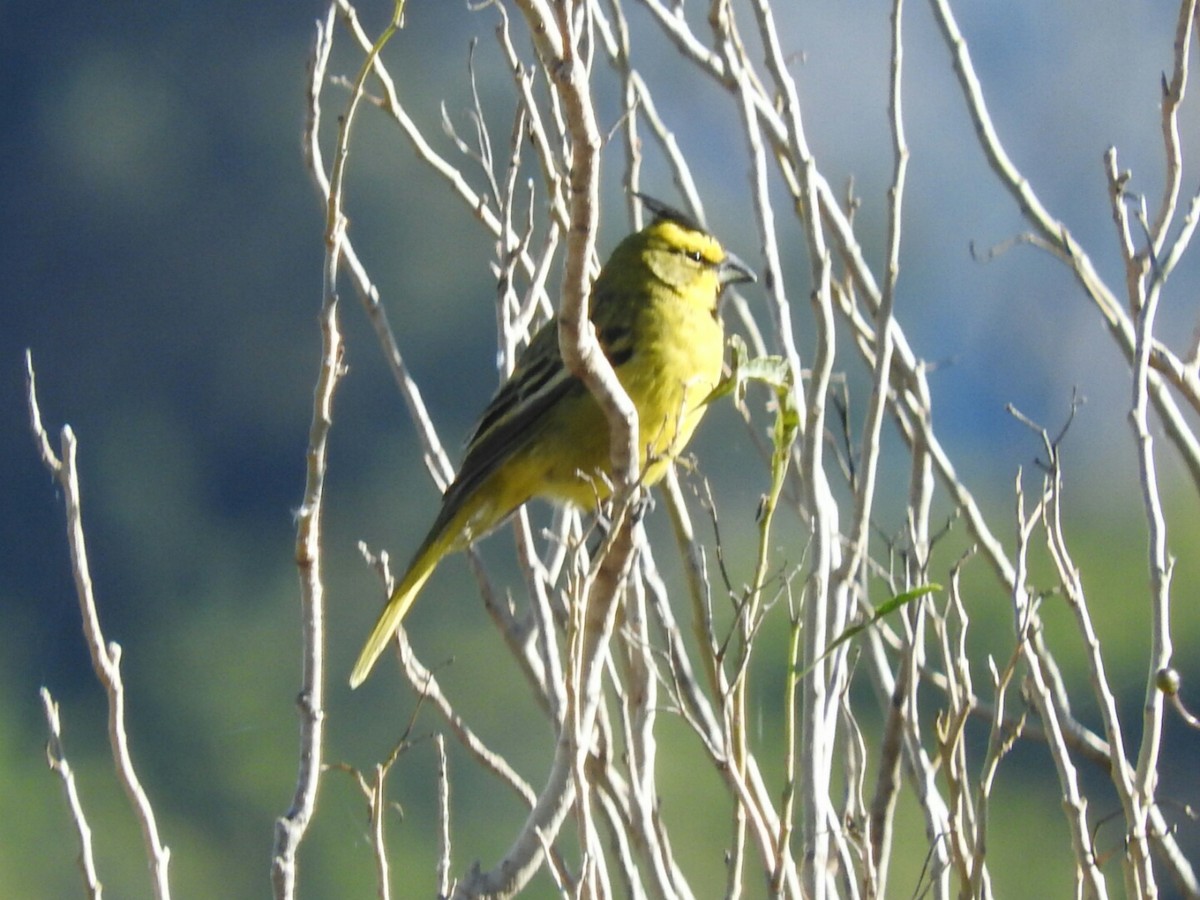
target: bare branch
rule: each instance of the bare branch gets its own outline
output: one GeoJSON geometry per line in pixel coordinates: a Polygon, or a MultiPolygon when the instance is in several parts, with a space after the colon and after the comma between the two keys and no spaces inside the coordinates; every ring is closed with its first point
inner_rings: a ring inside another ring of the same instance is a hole
{"type": "Polygon", "coordinates": [[[120,665],[122,649],[116,642],[107,642],[101,627],[90,573],[81,507],[81,494],[76,462],[77,442],[70,426],[64,426],[61,432],[61,457],[56,456],[43,425],[37,398],[35,373],[31,353],[26,351],[27,404],[34,438],[46,467],[62,491],[66,520],[67,537],[85,641],[88,647],[95,675],[106,694],[108,705],[108,736],[116,772],[132,808],[141,832],[156,899],[169,900],[170,892],[168,873],[170,850],[160,839],[155,813],[135,770],[129,746],[125,713],[126,696],[120,665]]]}
{"type": "Polygon", "coordinates": [[[1174,67],[1169,81],[1164,75],[1162,86],[1161,125],[1163,136],[1163,150],[1166,166],[1163,196],[1150,231],[1151,249],[1155,256],[1161,256],[1168,228],[1173,218],[1180,193],[1182,178],[1182,149],[1179,131],[1178,112],[1184,97],[1187,82],[1192,32],[1196,15],[1196,0],[1182,0],[1176,26],[1174,45],[1174,67]]]}
{"type": "MultiPolygon", "coordinates": [[[[329,184],[326,214],[326,244],[321,315],[322,347],[314,397],[307,456],[307,469],[303,503],[297,517],[296,557],[300,576],[300,600],[303,635],[303,667],[298,704],[301,716],[299,770],[291,808],[277,821],[272,863],[272,882],[277,900],[291,900],[296,894],[298,851],[315,811],[322,766],[325,679],[324,666],[324,577],[322,572],[324,488],[334,395],[344,371],[342,338],[339,322],[337,283],[347,224],[341,207],[351,124],[363,95],[371,63],[401,22],[405,0],[397,0],[393,19],[368,56],[356,82],[355,91],[341,122],[329,184]]],[[[318,150],[319,100],[320,88],[330,49],[335,7],[331,5],[323,24],[318,24],[310,84],[309,161],[314,167],[320,162],[318,150]]],[[[319,184],[325,175],[314,168],[313,174],[319,184]]]]}
{"type": "Polygon", "coordinates": [[[1029,693],[1046,729],[1048,744],[1058,776],[1064,811],[1071,837],[1082,896],[1096,900],[1107,896],[1105,885],[1091,842],[1087,819],[1087,802],[1081,790],[1079,778],[1063,737],[1051,683],[1052,677],[1046,669],[1053,664],[1047,652],[1040,652],[1034,637],[1041,627],[1037,611],[1037,601],[1028,591],[1028,553],[1034,528],[1040,518],[1042,503],[1038,503],[1034,512],[1026,516],[1023,493],[1019,473],[1016,480],[1018,544],[1016,556],[1017,576],[1012,594],[1013,613],[1018,647],[1030,671],[1029,693]]]}
{"type": "Polygon", "coordinates": [[[59,775],[80,845],[79,865],[84,878],[84,886],[90,900],[101,900],[103,889],[97,872],[93,855],[92,832],[77,791],[73,770],[67,759],[63,744],[58,704],[54,700],[49,690],[42,687],[40,693],[50,735],[46,746],[47,761],[52,771],[59,775]]]}
{"type": "Polygon", "coordinates": [[[440,733],[435,736],[435,748],[438,762],[437,777],[438,791],[439,847],[437,871],[438,898],[449,898],[451,891],[451,843],[449,797],[450,786],[448,772],[448,767],[444,737],[440,733]]]}

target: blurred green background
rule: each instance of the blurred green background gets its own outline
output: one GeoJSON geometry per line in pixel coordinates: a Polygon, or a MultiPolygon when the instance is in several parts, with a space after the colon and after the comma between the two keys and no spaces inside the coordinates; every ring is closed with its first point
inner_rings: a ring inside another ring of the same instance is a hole
{"type": "MultiPolygon", "coordinates": [[[[93,577],[108,638],[123,644],[133,754],[160,819],[178,897],[246,897],[266,895],[273,819],[287,808],[296,771],[299,634],[292,512],[301,499],[312,386],[318,359],[323,217],[299,150],[313,22],[325,9],[313,2],[215,3],[0,5],[0,230],[0,479],[0,897],[51,898],[79,895],[76,848],[59,785],[44,764],[40,684],[61,701],[66,744],[95,833],[98,864],[110,897],[149,895],[138,832],[113,777],[104,730],[105,706],[82,643],[62,527],[61,496],[36,459],[23,404],[23,349],[32,348],[46,425],[76,430],[93,577]]],[[[1062,268],[1026,247],[982,265],[970,255],[1023,229],[1012,202],[993,184],[963,116],[947,57],[924,6],[909,5],[906,110],[913,155],[898,314],[920,354],[930,360],[938,431],[1011,548],[1011,488],[1018,466],[1036,474],[1037,439],[1003,412],[1008,401],[1054,430],[1066,417],[1073,386],[1089,398],[1067,439],[1069,530],[1135,742],[1147,639],[1145,537],[1127,420],[1127,371],[1098,321],[1062,268]]],[[[1099,156],[1113,142],[1153,205],[1160,191],[1159,77],[1170,65],[1171,3],[960,5],[999,130],[1045,200],[1090,248],[1109,283],[1121,284],[1099,156]]],[[[435,420],[452,451],[495,385],[492,244],[389,124],[367,110],[355,136],[348,196],[351,234],[379,288],[435,420]]],[[[348,288],[343,309],[350,372],[337,397],[327,516],[331,680],[328,759],[370,769],[408,724],[413,702],[390,667],[352,696],[343,678],[378,606],[378,588],[355,550],[359,538],[406,559],[437,504],[399,398],[348,288]]],[[[887,3],[810,5],[782,20],[818,161],[835,186],[854,176],[866,249],[880,259],[882,203],[890,171],[886,117],[887,3]]],[[[475,728],[539,787],[548,755],[546,728],[474,597],[465,565],[444,565],[410,623],[414,641],[475,728]]],[[[506,145],[513,102],[494,44],[495,11],[416,0],[386,59],[415,118],[442,153],[456,155],[440,128],[440,103],[461,133],[470,134],[467,46],[477,36],[483,100],[496,143],[506,145]]],[[[635,39],[651,47],[645,72],[695,169],[713,229],[746,260],[759,264],[734,107],[725,96],[684,85],[687,71],[638,9],[630,8],[635,39]]],[[[1044,748],[1020,747],[1003,767],[991,847],[999,896],[1068,896],[1072,885],[1058,795],[1044,748]]],[[[665,815],[698,891],[722,881],[724,793],[684,728],[671,722],[662,760],[665,815]]],[[[301,865],[304,897],[370,896],[373,880],[363,803],[348,775],[330,773],[301,865]]],[[[398,897],[432,894],[433,718],[423,711],[392,781],[404,814],[391,822],[398,897]]],[[[753,513],[765,473],[745,463],[753,448],[730,409],[714,411],[694,447],[717,494],[731,568],[747,577],[753,513]]],[[[456,868],[494,862],[523,816],[519,803],[452,753],[456,868]]],[[[1176,639],[1186,686],[1196,677],[1197,493],[1162,454],[1176,559],[1176,639]]],[[[982,652],[1009,653],[1007,603],[977,563],[969,576],[972,621],[981,627],[976,686],[986,683],[982,652]]],[[[1170,718],[1162,794],[1196,804],[1197,737],[1170,718]]],[[[1195,324],[1196,254],[1176,271],[1159,330],[1177,349],[1195,324]]],[[[779,742],[779,633],[771,639],[756,701],[765,745],[779,742]]],[[[907,894],[924,864],[919,820],[906,800],[892,883],[907,894]]],[[[810,359],[803,248],[797,231],[785,229],[791,296],[805,360],[810,359]]],[[[1065,609],[1047,604],[1047,629],[1076,688],[1087,684],[1077,640],[1065,609]]],[[[607,154],[603,249],[625,231],[618,152],[607,154]]],[[[893,456],[879,526],[894,533],[907,471],[893,456]]],[[[603,129],[612,128],[618,107],[607,71],[597,79],[603,129]]],[[[659,160],[648,159],[645,189],[675,200],[659,160]]],[[[359,62],[341,31],[331,74],[353,74],[359,62]]],[[[511,576],[510,541],[499,535],[483,551],[511,576]]],[[[1197,853],[1197,827],[1171,808],[1185,849],[1197,853]]],[[[799,561],[803,537],[781,535],[779,564],[799,561]]],[[[385,23],[389,5],[360,7],[371,34],[385,23]]],[[[1111,824],[1098,832],[1099,847],[1118,854],[1120,836],[1111,824]]],[[[944,545],[938,578],[961,549],[961,531],[944,545]]],[[[1110,792],[1099,791],[1095,816],[1118,811],[1110,792]]],[[[326,90],[327,120],[341,111],[342,91],[326,90]]],[[[1182,133],[1194,137],[1200,124],[1189,103],[1182,133]]],[[[1080,699],[1078,713],[1095,726],[1094,705],[1080,699]]]]}

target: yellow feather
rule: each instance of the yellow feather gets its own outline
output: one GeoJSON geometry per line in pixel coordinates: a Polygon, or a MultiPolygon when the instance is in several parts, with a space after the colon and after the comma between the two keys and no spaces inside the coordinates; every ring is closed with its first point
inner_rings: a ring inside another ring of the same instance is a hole
{"type": "MultiPolygon", "coordinates": [[[[643,198],[657,217],[649,226],[621,241],[598,276],[590,297],[590,315],[604,350],[638,413],[644,482],[652,484],[659,480],[690,438],[705,410],[702,403],[721,376],[725,337],[717,311],[722,287],[729,282],[755,279],[751,271],[688,218],[655,201],[643,198]]],[[[356,687],[363,682],[442,557],[487,534],[526,501],[536,496],[589,508],[606,493],[604,476],[610,469],[609,431],[603,413],[587,389],[564,369],[558,347],[556,322],[552,319],[538,331],[518,360],[512,375],[486,408],[470,440],[460,472],[444,496],[439,515],[388,600],[351,673],[350,685],[356,687]]]]}

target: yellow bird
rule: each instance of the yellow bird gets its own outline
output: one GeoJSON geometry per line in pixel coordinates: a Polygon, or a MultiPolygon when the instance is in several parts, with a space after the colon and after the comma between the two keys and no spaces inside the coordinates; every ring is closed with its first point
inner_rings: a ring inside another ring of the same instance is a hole
{"type": "MultiPolygon", "coordinates": [[[[643,479],[647,485],[657,482],[686,444],[707,408],[704,402],[721,377],[725,336],[718,309],[722,288],[729,283],[756,280],[753,272],[692,219],[660,202],[638,195],[655,218],[648,226],[622,240],[594,282],[588,308],[600,345],[638,413],[643,479]]],[[[610,460],[609,427],[601,409],[587,388],[565,368],[559,350],[556,320],[542,326],[519,357],[512,374],[485,409],[468,442],[462,467],[443,497],[441,511],[388,600],[351,673],[351,687],[362,684],[440,559],[489,533],[529,499],[538,497],[589,508],[606,495],[610,460]]]]}

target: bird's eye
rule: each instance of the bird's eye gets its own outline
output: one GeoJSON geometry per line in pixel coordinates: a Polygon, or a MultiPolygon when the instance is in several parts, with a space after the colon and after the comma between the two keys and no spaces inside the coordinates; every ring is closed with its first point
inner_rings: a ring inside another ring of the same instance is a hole
{"type": "Polygon", "coordinates": [[[698,263],[703,261],[703,258],[701,252],[697,250],[693,250],[687,254],[689,258],[693,261],[698,263]]]}

